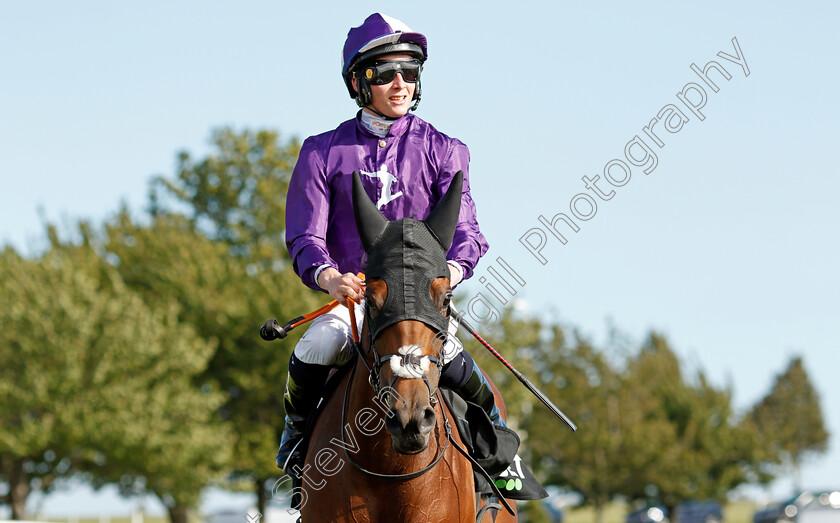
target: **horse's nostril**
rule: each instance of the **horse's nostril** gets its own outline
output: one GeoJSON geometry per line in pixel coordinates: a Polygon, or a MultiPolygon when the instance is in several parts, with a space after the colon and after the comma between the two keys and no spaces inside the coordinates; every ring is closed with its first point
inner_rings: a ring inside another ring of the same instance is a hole
{"type": "Polygon", "coordinates": [[[393,434],[401,432],[404,426],[404,424],[401,418],[400,414],[397,410],[392,408],[389,411],[385,421],[386,430],[393,434]]]}
{"type": "Polygon", "coordinates": [[[436,421],[436,417],[435,410],[431,407],[426,407],[422,410],[421,419],[419,425],[419,431],[424,434],[430,432],[435,425],[436,421]]]}

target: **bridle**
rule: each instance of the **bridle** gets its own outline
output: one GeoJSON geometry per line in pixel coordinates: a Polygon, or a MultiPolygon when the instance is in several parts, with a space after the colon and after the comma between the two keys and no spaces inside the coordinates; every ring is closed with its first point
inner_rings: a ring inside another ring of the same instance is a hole
{"type": "MultiPolygon", "coordinates": [[[[353,344],[359,358],[369,372],[368,380],[378,397],[383,389],[380,381],[381,369],[382,365],[395,357],[401,358],[401,364],[407,363],[421,369],[419,358],[428,358],[429,363],[434,363],[440,373],[443,365],[440,351],[438,357],[430,356],[419,356],[412,354],[391,354],[380,356],[374,342],[373,335],[368,328],[369,345],[368,352],[373,352],[373,366],[369,365],[359,340],[358,328],[355,321],[354,302],[348,298],[347,303],[350,315],[353,338],[353,344]]],[[[444,420],[445,442],[441,449],[439,436],[437,457],[427,466],[417,471],[404,474],[381,474],[364,468],[354,460],[348,451],[348,446],[345,438],[346,414],[350,389],[356,369],[355,364],[348,379],[342,404],[341,417],[341,442],[348,460],[356,469],[367,475],[378,478],[408,480],[421,476],[436,466],[444,456],[451,439],[451,426],[443,405],[440,410],[444,420]]],[[[439,394],[437,386],[433,391],[424,371],[421,376],[429,391],[430,404],[433,408],[439,401],[439,394]]],[[[395,375],[391,381],[386,392],[393,389],[393,385],[400,376],[395,375]]],[[[365,308],[365,320],[369,323],[369,309],[366,303],[365,308]]],[[[419,379],[417,378],[403,378],[407,379],[419,379]]],[[[442,351],[443,343],[440,349],[442,351]]]]}
{"type": "MultiPolygon", "coordinates": [[[[424,367],[424,360],[436,367],[437,373],[440,377],[443,367],[442,351],[445,339],[441,341],[438,351],[438,356],[419,355],[410,349],[403,353],[380,355],[374,339],[373,333],[368,328],[368,352],[373,352],[373,367],[369,367],[364,357],[363,361],[369,372],[369,382],[378,396],[382,389],[380,377],[382,366],[386,363],[392,363],[391,359],[398,358],[397,367],[403,369],[412,369],[420,376],[402,376],[395,373],[387,388],[392,390],[398,378],[409,379],[422,379],[426,385],[429,392],[429,398],[432,408],[437,404],[437,385],[433,390],[424,367]]],[[[365,319],[370,326],[370,308],[366,302],[364,309],[365,319]]],[[[361,343],[356,343],[359,356],[362,357],[361,343]]],[[[419,350],[418,344],[411,347],[419,350]]],[[[440,334],[436,334],[435,340],[439,339],[440,334]]]]}
{"type": "MultiPolygon", "coordinates": [[[[446,414],[446,406],[442,404],[440,410],[444,421],[445,443],[441,449],[439,435],[437,455],[431,463],[418,471],[402,474],[383,474],[366,469],[353,459],[348,450],[349,446],[345,439],[346,415],[350,389],[357,366],[353,365],[349,375],[342,404],[341,417],[340,440],[346,456],[353,467],[368,476],[382,479],[407,480],[419,477],[433,469],[441,460],[450,444],[473,465],[473,470],[479,472],[487,481],[491,489],[501,504],[489,503],[477,511],[476,521],[480,521],[487,509],[500,510],[504,507],[511,515],[516,514],[489,475],[464,448],[460,447],[452,438],[451,424],[446,414]]],[[[396,354],[380,356],[375,346],[373,335],[368,328],[369,344],[368,352],[373,352],[373,366],[369,365],[362,349],[354,312],[354,302],[348,298],[347,304],[350,314],[353,344],[359,358],[369,372],[368,380],[378,397],[383,389],[379,380],[382,365],[393,357],[403,357],[396,354]]],[[[437,386],[433,392],[424,372],[423,379],[430,391],[430,402],[433,407],[439,402],[440,395],[437,386]]],[[[441,343],[438,357],[425,356],[438,367],[439,372],[442,367],[442,354],[444,343],[441,343]]],[[[365,305],[365,318],[369,324],[370,319],[368,305],[365,305]]],[[[389,386],[391,391],[398,376],[394,376],[389,386]]]]}

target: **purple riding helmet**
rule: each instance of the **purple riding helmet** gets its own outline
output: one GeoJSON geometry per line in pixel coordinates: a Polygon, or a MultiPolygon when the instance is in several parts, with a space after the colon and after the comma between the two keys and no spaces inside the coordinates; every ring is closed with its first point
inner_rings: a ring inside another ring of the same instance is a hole
{"type": "MultiPolygon", "coordinates": [[[[374,13],[367,18],[360,27],[350,28],[344,45],[342,57],[342,76],[351,98],[355,99],[359,107],[367,107],[371,102],[371,93],[368,81],[361,72],[365,65],[372,63],[377,57],[394,53],[408,53],[422,63],[427,59],[427,41],[424,35],[414,32],[401,21],[379,13],[374,13]],[[358,93],[353,87],[351,78],[357,78],[358,93]]],[[[410,110],[416,110],[422,94],[419,77],[413,98],[414,102],[410,110]]]]}

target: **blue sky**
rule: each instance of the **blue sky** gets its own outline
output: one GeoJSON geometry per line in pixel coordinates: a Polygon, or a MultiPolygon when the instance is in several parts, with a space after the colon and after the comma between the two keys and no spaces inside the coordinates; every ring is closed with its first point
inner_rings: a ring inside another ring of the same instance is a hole
{"type": "MultiPolygon", "coordinates": [[[[660,3],[610,3],[568,6],[555,2],[512,2],[388,4],[245,2],[35,2],[0,3],[0,241],[34,253],[42,243],[42,216],[51,221],[100,220],[114,213],[122,200],[140,212],[151,175],[172,175],[177,150],[206,154],[209,132],[216,127],[269,128],[301,138],[333,128],[356,111],[340,79],[340,50],[348,28],[378,9],[403,21],[429,38],[429,59],[423,76],[423,99],[417,114],[470,146],[472,191],[491,250],[460,298],[482,291],[478,280],[500,255],[527,282],[516,294],[532,309],[574,326],[599,341],[612,323],[639,341],[650,328],[665,332],[690,369],[704,369],[715,383],[733,386],[737,406],[744,409],[762,396],[794,353],[801,354],[820,395],[832,439],[830,451],[803,469],[806,487],[837,487],[840,388],[836,383],[840,312],[838,176],[833,152],[838,135],[837,4],[828,2],[660,3]],[[701,82],[690,67],[716,60],[732,75],[728,81],[712,72],[720,91],[708,90],[702,121],[681,106],[690,120],[675,134],[662,132],[664,148],[655,147],[642,129],[690,82],[701,82]],[[597,200],[597,212],[561,245],[548,233],[543,266],[518,240],[541,221],[569,211],[572,198],[586,190],[582,177],[600,175],[599,187],[616,191],[610,201],[597,200]],[[603,167],[612,159],[624,159],[624,146],[637,134],[653,148],[659,164],[647,175],[634,165],[628,184],[614,188],[604,182],[603,167]],[[717,55],[721,51],[732,55],[735,36],[751,73],[717,55]]],[[[78,490],[72,495],[45,500],[44,510],[60,514],[114,501],[91,501],[78,490]]],[[[786,495],[791,483],[779,480],[771,492],[786,495]]]]}

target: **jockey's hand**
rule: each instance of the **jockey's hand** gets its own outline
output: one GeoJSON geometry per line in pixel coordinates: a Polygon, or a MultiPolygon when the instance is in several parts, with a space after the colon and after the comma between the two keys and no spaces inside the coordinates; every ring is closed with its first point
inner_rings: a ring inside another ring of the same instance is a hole
{"type": "Polygon", "coordinates": [[[365,282],[353,273],[349,273],[342,274],[334,268],[329,267],[320,272],[317,284],[322,288],[327,291],[332,298],[337,300],[340,304],[345,305],[345,297],[351,298],[354,302],[359,303],[364,296],[365,290],[365,282]]]}
{"type": "Polygon", "coordinates": [[[461,280],[462,276],[462,272],[460,271],[451,264],[448,264],[450,275],[450,285],[453,289],[461,280]]]}

